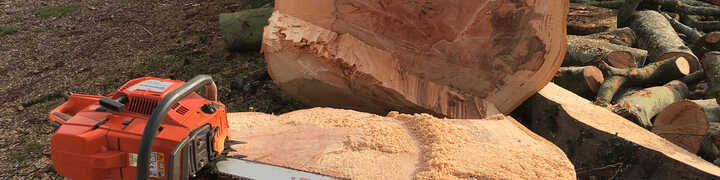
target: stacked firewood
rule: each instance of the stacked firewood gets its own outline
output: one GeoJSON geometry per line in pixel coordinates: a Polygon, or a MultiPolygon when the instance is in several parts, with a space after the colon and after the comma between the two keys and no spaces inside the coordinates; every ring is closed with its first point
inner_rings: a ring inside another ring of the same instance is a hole
{"type": "Polygon", "coordinates": [[[696,0],[618,0],[614,1],[572,1],[577,3],[570,6],[568,29],[568,48],[563,66],[552,81],[557,84],[620,115],[693,153],[697,153],[708,161],[720,166],[720,107],[718,103],[720,95],[720,21],[715,20],[720,16],[720,6],[696,0]]]}

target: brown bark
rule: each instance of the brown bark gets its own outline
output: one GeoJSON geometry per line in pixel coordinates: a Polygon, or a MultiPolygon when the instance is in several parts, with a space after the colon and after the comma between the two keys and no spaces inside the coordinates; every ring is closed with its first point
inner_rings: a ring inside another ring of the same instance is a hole
{"type": "Polygon", "coordinates": [[[604,61],[608,61],[608,55],[617,51],[627,52],[631,53],[634,60],[636,60],[635,64],[642,65],[648,54],[646,50],[639,49],[613,44],[602,40],[592,39],[582,36],[568,36],[568,40],[567,42],[568,46],[563,64],[563,66],[578,66],[597,65],[604,61]]]}
{"type": "Polygon", "coordinates": [[[707,92],[708,97],[714,98],[720,102],[720,52],[716,51],[712,51],[705,54],[703,61],[703,68],[708,81],[709,88],[707,92]]]}
{"type": "Polygon", "coordinates": [[[586,35],[595,33],[604,32],[611,29],[615,27],[616,22],[616,18],[613,11],[609,9],[605,8],[592,6],[584,4],[571,3],[569,7],[568,21],[567,28],[568,34],[577,35],[586,35]]]}
{"type": "Polygon", "coordinates": [[[459,118],[478,118],[497,113],[508,113],[552,79],[560,65],[565,51],[567,6],[568,1],[486,1],[465,1],[461,3],[447,0],[434,1],[423,5],[409,4],[402,1],[385,1],[378,3],[339,0],[317,1],[280,0],[275,2],[276,10],[265,30],[263,42],[263,50],[270,74],[276,84],[288,94],[306,105],[346,108],[381,114],[394,110],[407,113],[426,112],[439,116],[459,118]],[[493,103],[501,112],[489,112],[487,107],[493,103]]]}
{"type": "Polygon", "coordinates": [[[617,102],[611,109],[616,113],[647,129],[651,129],[653,124],[651,120],[656,115],[662,111],[666,107],[671,104],[686,98],[690,92],[687,87],[682,81],[672,81],[663,86],[653,87],[640,90],[634,92],[617,100],[617,102]]]}
{"type": "Polygon", "coordinates": [[[258,113],[229,113],[228,118],[232,140],[245,142],[229,147],[234,150],[228,156],[245,155],[245,159],[348,179],[473,179],[478,178],[497,179],[501,178],[518,179],[530,177],[541,179],[576,179],[573,166],[562,151],[556,146],[535,134],[510,117],[500,115],[482,119],[469,120],[439,119],[425,114],[409,115],[393,112],[385,117],[356,111],[325,108],[314,108],[277,115],[258,113]]]}
{"type": "Polygon", "coordinates": [[[630,28],[626,27],[624,28],[620,28],[609,31],[597,33],[585,36],[583,36],[592,39],[597,39],[605,41],[611,43],[619,45],[631,47],[635,44],[637,36],[635,34],[630,28]]]}
{"type": "Polygon", "coordinates": [[[583,67],[561,67],[558,72],[553,79],[552,82],[573,92],[581,96],[589,99],[595,96],[602,82],[604,82],[604,78],[602,73],[597,67],[591,66],[585,66],[583,67]]]}
{"type": "Polygon", "coordinates": [[[696,153],[699,151],[701,144],[703,138],[709,130],[710,126],[702,106],[691,101],[683,100],[666,106],[655,118],[653,125],[652,132],[682,147],[692,153],[696,153]]]}
{"type": "Polygon", "coordinates": [[[634,30],[638,37],[638,47],[648,50],[648,56],[647,60],[650,62],[660,61],[671,57],[678,56],[683,57],[689,61],[692,73],[700,69],[700,65],[698,59],[679,37],[673,28],[665,17],[656,11],[636,11],[633,15],[632,22],[630,27],[634,30]]]}
{"type": "Polygon", "coordinates": [[[574,165],[579,179],[595,178],[600,179],[663,179],[720,179],[720,168],[708,162],[672,143],[601,107],[595,106],[590,102],[558,86],[551,83],[523,104],[517,111],[517,119],[522,119],[530,129],[562,148],[574,165]],[[597,170],[605,167],[609,168],[605,170],[597,170]]]}

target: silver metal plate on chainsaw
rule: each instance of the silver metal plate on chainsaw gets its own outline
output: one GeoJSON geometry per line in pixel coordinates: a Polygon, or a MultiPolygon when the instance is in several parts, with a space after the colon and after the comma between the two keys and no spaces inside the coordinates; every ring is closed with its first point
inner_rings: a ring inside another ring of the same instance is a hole
{"type": "Polygon", "coordinates": [[[163,92],[170,86],[175,83],[170,82],[166,82],[155,80],[147,80],[128,88],[128,91],[132,92],[136,90],[147,90],[155,92],[163,92]]]}
{"type": "Polygon", "coordinates": [[[255,162],[237,159],[227,159],[216,162],[216,167],[219,172],[228,175],[251,179],[262,180],[268,179],[289,180],[336,180],[336,178],[331,177],[288,168],[276,166],[255,162]]]}

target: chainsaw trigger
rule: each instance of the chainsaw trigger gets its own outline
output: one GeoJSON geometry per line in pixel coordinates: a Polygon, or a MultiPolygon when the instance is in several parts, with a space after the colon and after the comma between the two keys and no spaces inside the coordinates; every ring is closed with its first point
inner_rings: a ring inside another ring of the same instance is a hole
{"type": "Polygon", "coordinates": [[[108,120],[108,118],[105,119],[101,121],[100,121],[93,126],[92,130],[94,130],[98,128],[102,125],[106,123],[108,120]]]}

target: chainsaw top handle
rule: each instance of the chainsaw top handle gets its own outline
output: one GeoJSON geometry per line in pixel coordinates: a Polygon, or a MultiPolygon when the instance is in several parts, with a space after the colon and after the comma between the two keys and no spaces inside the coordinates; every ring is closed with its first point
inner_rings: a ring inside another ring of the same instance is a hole
{"type": "Polygon", "coordinates": [[[147,180],[149,177],[149,162],[150,155],[156,134],[162,121],[164,120],[172,106],[185,97],[201,87],[205,86],[206,95],[208,99],[215,101],[217,100],[217,88],[211,76],[207,75],[198,75],[185,83],[178,88],[166,95],[153,111],[144,129],[138,152],[137,171],[137,180],[147,180]]]}

